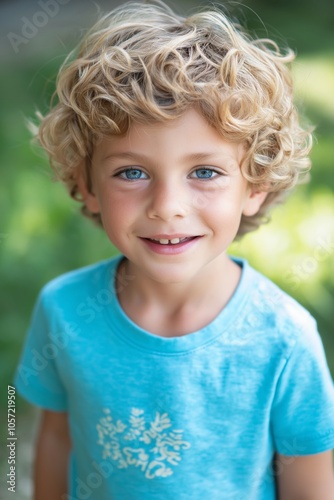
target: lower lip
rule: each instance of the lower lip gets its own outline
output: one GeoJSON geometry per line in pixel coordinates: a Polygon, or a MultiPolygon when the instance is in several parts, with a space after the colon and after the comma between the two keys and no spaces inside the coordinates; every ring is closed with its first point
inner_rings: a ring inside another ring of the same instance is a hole
{"type": "Polygon", "coordinates": [[[198,236],[189,240],[176,244],[165,244],[167,245],[160,244],[148,239],[141,238],[143,242],[147,245],[149,249],[156,253],[164,255],[177,255],[182,253],[188,250],[196,244],[202,236],[198,236]]]}

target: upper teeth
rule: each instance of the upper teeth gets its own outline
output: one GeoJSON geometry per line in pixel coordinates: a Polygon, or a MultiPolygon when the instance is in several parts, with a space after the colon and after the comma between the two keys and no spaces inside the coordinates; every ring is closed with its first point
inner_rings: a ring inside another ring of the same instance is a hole
{"type": "Polygon", "coordinates": [[[168,244],[177,244],[181,242],[182,241],[186,240],[188,238],[175,238],[171,239],[158,239],[153,241],[157,241],[161,244],[167,245],[168,244]]]}

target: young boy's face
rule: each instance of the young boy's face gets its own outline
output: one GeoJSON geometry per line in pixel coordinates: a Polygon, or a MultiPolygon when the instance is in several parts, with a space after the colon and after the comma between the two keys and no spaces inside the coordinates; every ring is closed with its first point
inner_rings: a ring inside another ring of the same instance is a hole
{"type": "Polygon", "coordinates": [[[154,280],[163,283],[188,281],[199,276],[209,266],[219,266],[226,258],[225,251],[236,236],[242,214],[251,215],[257,212],[264,198],[264,193],[252,192],[239,170],[244,152],[242,144],[231,143],[224,140],[195,109],[190,109],[180,118],[161,124],[133,124],[125,136],[113,136],[104,139],[96,146],[92,160],[92,195],[83,189],[85,203],[92,212],[100,212],[105,230],[111,241],[130,261],[133,272],[142,273],[154,280]]]}

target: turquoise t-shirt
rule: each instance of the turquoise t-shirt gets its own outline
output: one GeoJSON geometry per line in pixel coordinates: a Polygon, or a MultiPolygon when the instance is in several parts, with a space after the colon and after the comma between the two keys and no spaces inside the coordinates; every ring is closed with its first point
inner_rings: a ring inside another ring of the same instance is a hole
{"type": "MultiPolygon", "coordinates": [[[[115,288],[114,275],[122,256],[62,275],[46,285],[39,296],[15,381],[18,392],[29,401],[45,409],[68,412],[73,447],[69,467],[70,490],[66,500],[194,500],[202,498],[213,500],[272,500],[276,498],[272,460],[275,452],[293,456],[319,453],[334,448],[334,389],[315,322],[306,310],[243,260],[235,259],[242,267],[242,277],[234,294],[227,305],[211,323],[201,330],[180,337],[166,338],[146,332],[129,319],[120,307],[115,288]]],[[[131,277],[124,276],[124,283],[123,287],[131,277]]]]}

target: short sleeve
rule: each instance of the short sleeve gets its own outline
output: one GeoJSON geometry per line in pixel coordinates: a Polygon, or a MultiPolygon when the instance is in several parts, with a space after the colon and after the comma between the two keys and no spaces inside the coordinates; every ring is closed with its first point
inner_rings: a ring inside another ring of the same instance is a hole
{"type": "Polygon", "coordinates": [[[306,455],[320,453],[334,448],[334,387],[327,363],[321,339],[313,320],[303,333],[299,333],[296,341],[281,373],[277,386],[272,408],[272,431],[276,450],[281,454],[291,456],[306,455]]]}
{"type": "Polygon", "coordinates": [[[31,403],[46,409],[57,411],[66,411],[67,407],[67,403],[66,392],[58,370],[57,361],[62,347],[57,338],[52,331],[46,305],[45,295],[42,291],[36,303],[25,343],[15,375],[14,384],[19,394],[31,403]]]}

